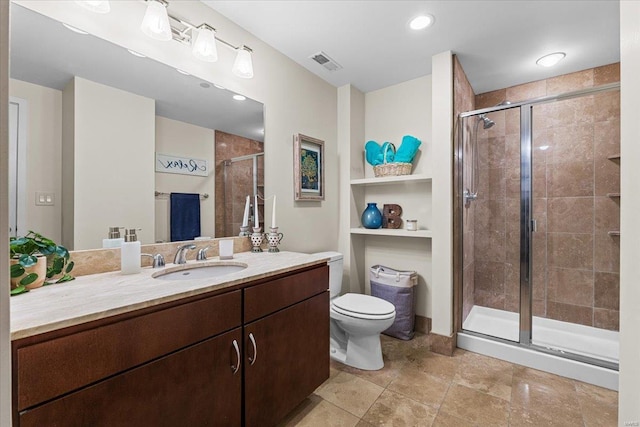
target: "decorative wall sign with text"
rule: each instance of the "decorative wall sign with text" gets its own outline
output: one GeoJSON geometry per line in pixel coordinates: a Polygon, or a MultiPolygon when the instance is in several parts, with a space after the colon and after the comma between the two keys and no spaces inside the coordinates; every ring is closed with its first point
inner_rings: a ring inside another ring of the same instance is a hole
{"type": "Polygon", "coordinates": [[[180,157],[167,155],[159,153],[156,153],[155,171],[158,172],[180,174],[199,176],[209,176],[209,170],[207,160],[197,159],[186,157],[180,157]]]}

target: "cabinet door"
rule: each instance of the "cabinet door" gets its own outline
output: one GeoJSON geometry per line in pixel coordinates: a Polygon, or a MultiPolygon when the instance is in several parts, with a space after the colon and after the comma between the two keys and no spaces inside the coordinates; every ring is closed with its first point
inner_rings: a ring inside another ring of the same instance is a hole
{"type": "Polygon", "coordinates": [[[41,426],[196,426],[239,426],[241,422],[241,405],[242,369],[235,369],[241,358],[241,328],[229,332],[174,353],[35,408],[20,413],[20,427],[41,426]],[[234,340],[239,348],[237,353],[234,344],[234,340]]]}
{"type": "Polygon", "coordinates": [[[258,426],[262,427],[274,425],[299,404],[329,377],[329,292],[323,293],[244,326],[245,343],[245,422],[247,427],[258,426]]]}

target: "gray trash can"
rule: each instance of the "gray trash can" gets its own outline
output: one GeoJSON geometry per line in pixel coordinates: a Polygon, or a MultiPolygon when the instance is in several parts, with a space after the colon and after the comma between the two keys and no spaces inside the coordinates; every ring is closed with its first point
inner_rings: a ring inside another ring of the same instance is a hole
{"type": "Polygon", "coordinates": [[[396,312],[396,317],[392,326],[387,329],[383,333],[390,336],[404,340],[409,340],[414,337],[415,319],[415,312],[414,289],[418,277],[416,271],[403,271],[397,270],[381,265],[375,265],[370,268],[370,275],[371,295],[386,300],[394,305],[396,312]]]}

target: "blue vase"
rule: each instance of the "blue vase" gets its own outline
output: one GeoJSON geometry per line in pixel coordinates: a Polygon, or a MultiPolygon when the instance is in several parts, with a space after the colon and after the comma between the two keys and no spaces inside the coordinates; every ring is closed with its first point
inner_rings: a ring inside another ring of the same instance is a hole
{"type": "Polygon", "coordinates": [[[379,229],[382,225],[382,215],[380,211],[377,207],[376,203],[367,203],[367,208],[363,212],[361,218],[361,222],[363,226],[368,229],[379,229]]]}

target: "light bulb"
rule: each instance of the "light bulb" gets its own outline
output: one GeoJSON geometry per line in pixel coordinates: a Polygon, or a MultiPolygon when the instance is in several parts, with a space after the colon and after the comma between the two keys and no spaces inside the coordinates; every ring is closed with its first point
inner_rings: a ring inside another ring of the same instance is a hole
{"type": "Polygon", "coordinates": [[[109,0],[76,0],[75,3],[93,12],[105,14],[110,12],[110,4],[109,0]]]}
{"type": "Polygon", "coordinates": [[[239,77],[248,79],[253,78],[253,68],[252,63],[251,52],[249,48],[245,46],[241,46],[237,51],[237,55],[232,68],[232,72],[239,77]]]}
{"type": "Polygon", "coordinates": [[[215,29],[214,29],[206,24],[203,24],[194,30],[195,36],[193,44],[192,52],[195,57],[206,62],[216,62],[218,58],[215,35],[215,29]]]}
{"type": "Polygon", "coordinates": [[[172,35],[166,5],[156,0],[147,0],[147,8],[141,26],[141,30],[148,36],[154,39],[162,41],[167,41],[172,39],[172,35]]]}

